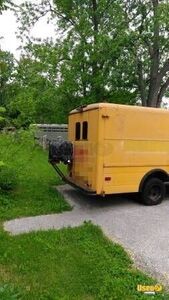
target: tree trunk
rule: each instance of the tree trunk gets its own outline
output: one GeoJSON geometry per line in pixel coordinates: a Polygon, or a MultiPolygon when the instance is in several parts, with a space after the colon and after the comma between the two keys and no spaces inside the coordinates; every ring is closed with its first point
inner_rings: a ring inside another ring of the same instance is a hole
{"type": "Polygon", "coordinates": [[[95,54],[97,50],[97,41],[99,30],[99,26],[98,13],[97,11],[98,7],[97,0],[91,0],[92,6],[92,18],[94,34],[93,35],[94,42],[93,47],[94,54],[93,57],[94,57],[92,63],[92,74],[93,78],[92,83],[92,92],[94,96],[95,94],[96,101],[102,100],[100,99],[102,92],[101,94],[101,90],[99,82],[96,81],[98,81],[99,71],[98,62],[96,58],[98,56],[96,55],[95,54]]]}
{"type": "Polygon", "coordinates": [[[158,94],[160,86],[159,77],[159,61],[160,57],[159,52],[159,29],[158,10],[159,0],[152,0],[153,7],[154,21],[154,25],[153,42],[152,53],[151,57],[150,76],[149,93],[148,91],[147,105],[150,106],[155,107],[157,106],[158,98],[158,94]]]}
{"type": "Polygon", "coordinates": [[[143,75],[143,70],[142,61],[138,60],[137,65],[138,81],[138,85],[140,93],[142,104],[142,106],[147,106],[147,99],[146,90],[145,81],[143,75]]]}

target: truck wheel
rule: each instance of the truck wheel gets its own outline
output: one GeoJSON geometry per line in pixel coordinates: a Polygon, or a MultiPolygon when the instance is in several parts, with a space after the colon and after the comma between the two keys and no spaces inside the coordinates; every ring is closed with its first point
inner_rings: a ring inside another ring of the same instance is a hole
{"type": "Polygon", "coordinates": [[[146,205],[156,205],[161,203],[165,196],[165,186],[162,180],[161,180],[157,178],[151,178],[147,180],[144,185],[141,194],[142,198],[142,202],[146,205]]]}

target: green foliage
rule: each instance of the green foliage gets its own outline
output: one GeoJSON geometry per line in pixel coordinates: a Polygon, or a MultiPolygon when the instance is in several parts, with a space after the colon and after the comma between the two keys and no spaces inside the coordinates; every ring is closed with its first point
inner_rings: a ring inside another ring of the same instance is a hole
{"type": "MultiPolygon", "coordinates": [[[[14,286],[20,291],[21,299],[27,299],[31,300],[40,299],[58,299],[81,300],[94,299],[105,300],[109,299],[116,300],[134,300],[138,299],[142,300],[154,297],[145,295],[137,291],[137,284],[145,284],[150,285],[155,284],[155,281],[133,267],[132,262],[127,254],[120,245],[111,242],[105,237],[100,229],[90,223],[86,223],[82,226],[74,228],[67,228],[57,231],[51,230],[46,232],[41,231],[12,237],[0,232],[0,238],[2,242],[0,246],[0,279],[4,284],[12,281],[14,286]],[[3,274],[7,274],[5,279],[3,274]]],[[[155,299],[168,299],[168,294],[163,292],[155,295],[155,299]]]]}
{"type": "Polygon", "coordinates": [[[17,185],[17,176],[15,170],[4,165],[5,166],[0,166],[0,191],[10,191],[15,189],[17,185]]]}
{"type": "Polygon", "coordinates": [[[5,107],[1,107],[0,105],[0,130],[4,127],[6,123],[5,116],[4,116],[6,112],[6,111],[5,107]]]}
{"type": "Polygon", "coordinates": [[[12,78],[14,70],[14,58],[12,54],[8,52],[4,51],[3,52],[0,48],[0,106],[5,105],[7,100],[7,98],[8,88],[10,84],[9,82],[12,78]]]}
{"type": "Polygon", "coordinates": [[[8,110],[8,116],[12,124],[18,128],[23,127],[28,128],[31,123],[47,123],[56,122],[57,120],[56,111],[57,113],[57,96],[55,84],[43,74],[48,71],[46,71],[45,66],[43,69],[43,64],[31,59],[26,58],[22,58],[16,69],[15,80],[16,82],[15,86],[13,83],[13,91],[10,92],[10,98],[12,99],[7,106],[8,110]]]}
{"type": "Polygon", "coordinates": [[[0,161],[0,167],[1,169],[4,165],[3,161],[0,161]]]}
{"type": "Polygon", "coordinates": [[[169,49],[168,40],[169,36],[168,15],[169,5],[168,1],[141,1],[137,0],[133,2],[125,0],[122,4],[126,14],[126,22],[128,28],[127,31],[130,37],[129,41],[124,50],[129,52],[129,59],[132,69],[135,73],[135,84],[138,89],[140,98],[142,105],[159,107],[163,97],[166,93],[169,87],[168,73],[169,69],[168,53],[169,49]]]}
{"type": "Polygon", "coordinates": [[[2,9],[3,8],[4,0],[0,0],[0,13],[2,9]]]}
{"type": "Polygon", "coordinates": [[[17,289],[12,286],[13,285],[7,284],[3,284],[5,285],[0,285],[0,299],[3,300],[17,300],[21,299],[20,294],[21,293],[18,293],[17,289]]]}
{"type": "Polygon", "coordinates": [[[6,110],[5,107],[0,107],[0,114],[5,114],[6,110]]]}
{"type": "Polygon", "coordinates": [[[13,2],[10,0],[0,0],[0,14],[3,10],[7,10],[9,8],[13,7],[13,2]]]}
{"type": "Polygon", "coordinates": [[[5,118],[1,116],[0,117],[0,131],[5,125],[5,118]]]}

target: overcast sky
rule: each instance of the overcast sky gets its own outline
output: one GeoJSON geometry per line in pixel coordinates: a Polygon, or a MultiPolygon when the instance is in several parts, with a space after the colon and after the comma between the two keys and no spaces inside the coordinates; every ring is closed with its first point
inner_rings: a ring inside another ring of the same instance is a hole
{"type": "MultiPolygon", "coordinates": [[[[16,49],[21,45],[20,41],[16,37],[17,26],[16,18],[12,12],[10,11],[4,11],[0,17],[0,37],[2,37],[2,39],[0,39],[0,47],[2,50],[6,50],[11,52],[16,56],[14,57],[19,58],[20,52],[20,51],[16,49]]],[[[31,35],[38,38],[43,38],[52,37],[55,35],[54,32],[54,26],[51,24],[47,24],[47,20],[44,18],[42,18],[31,31],[31,35]]],[[[19,4],[23,2],[22,0],[15,0],[14,3],[19,5],[19,4]]],[[[35,1],[31,0],[30,2],[34,2],[35,1]]],[[[37,0],[36,0],[36,4],[39,1],[37,0]]]]}

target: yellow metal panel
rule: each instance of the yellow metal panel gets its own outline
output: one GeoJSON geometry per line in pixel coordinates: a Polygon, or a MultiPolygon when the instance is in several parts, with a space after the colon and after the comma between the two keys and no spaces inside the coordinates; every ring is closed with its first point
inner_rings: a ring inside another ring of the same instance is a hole
{"type": "MultiPolygon", "coordinates": [[[[132,166],[128,167],[121,166],[123,167],[114,167],[104,168],[104,176],[103,181],[104,179],[104,185],[103,190],[104,190],[106,194],[119,193],[138,192],[140,183],[145,174],[152,170],[152,167],[143,167],[145,166],[136,167],[132,166]],[[111,180],[106,182],[105,178],[110,176],[111,180]]],[[[167,168],[163,168],[164,171],[169,171],[169,167],[167,168]]],[[[158,166],[154,166],[154,169],[158,169],[158,166]]]]}

